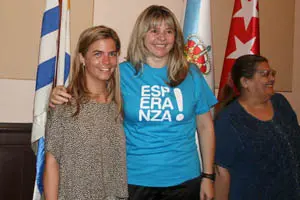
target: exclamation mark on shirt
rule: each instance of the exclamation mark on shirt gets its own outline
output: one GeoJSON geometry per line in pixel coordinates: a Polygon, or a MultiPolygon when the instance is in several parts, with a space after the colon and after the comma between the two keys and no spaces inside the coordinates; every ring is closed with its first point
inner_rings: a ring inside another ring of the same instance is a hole
{"type": "MultiPolygon", "coordinates": [[[[177,103],[179,112],[182,112],[183,110],[183,100],[181,90],[179,88],[175,88],[174,91],[175,96],[177,103]]],[[[177,115],[176,118],[177,121],[182,121],[184,119],[184,115],[181,113],[177,115]]]]}

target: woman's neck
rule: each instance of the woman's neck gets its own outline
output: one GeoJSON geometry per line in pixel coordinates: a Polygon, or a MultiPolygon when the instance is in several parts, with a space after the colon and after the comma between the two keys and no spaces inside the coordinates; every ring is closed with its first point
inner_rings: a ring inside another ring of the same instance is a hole
{"type": "Polygon", "coordinates": [[[238,99],[238,100],[241,104],[245,104],[249,106],[257,108],[261,107],[265,107],[270,101],[270,98],[257,98],[250,95],[241,95],[238,99]]]}
{"type": "Polygon", "coordinates": [[[91,94],[91,100],[95,101],[99,103],[108,103],[109,102],[108,97],[108,95],[106,94],[91,94]]]}
{"type": "Polygon", "coordinates": [[[108,93],[106,85],[106,82],[104,81],[100,83],[94,84],[92,84],[87,81],[87,89],[89,90],[90,94],[90,98],[95,101],[101,103],[107,103],[108,99],[108,93]]]}
{"type": "Polygon", "coordinates": [[[150,57],[146,59],[147,64],[154,68],[161,68],[165,66],[166,66],[167,62],[167,59],[166,58],[160,59],[162,58],[157,58],[151,57],[150,59],[150,57]]]}
{"type": "Polygon", "coordinates": [[[245,110],[248,113],[258,119],[262,121],[267,121],[272,119],[274,115],[274,111],[272,103],[270,100],[270,98],[260,99],[252,97],[239,96],[238,100],[240,104],[245,110]]]}

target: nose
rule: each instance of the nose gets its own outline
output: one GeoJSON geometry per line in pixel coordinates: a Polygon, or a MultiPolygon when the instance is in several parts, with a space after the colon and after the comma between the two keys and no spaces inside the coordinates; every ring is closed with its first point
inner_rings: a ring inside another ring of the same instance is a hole
{"type": "Polygon", "coordinates": [[[275,80],[276,72],[277,74],[276,70],[272,69],[271,70],[268,77],[272,80],[274,81],[275,80]]]}
{"type": "Polygon", "coordinates": [[[159,32],[158,34],[158,38],[163,41],[166,39],[166,33],[162,31],[163,32],[159,32]]]}
{"type": "Polygon", "coordinates": [[[273,81],[275,80],[275,76],[276,75],[270,74],[268,78],[273,81]]]}
{"type": "Polygon", "coordinates": [[[109,55],[105,54],[103,55],[102,56],[102,63],[105,64],[109,64],[110,62],[110,60],[109,55]]]}

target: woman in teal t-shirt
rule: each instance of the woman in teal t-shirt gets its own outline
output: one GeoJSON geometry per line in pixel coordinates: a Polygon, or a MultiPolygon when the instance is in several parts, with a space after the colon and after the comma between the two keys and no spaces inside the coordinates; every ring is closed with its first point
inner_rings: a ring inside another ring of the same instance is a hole
{"type": "MultiPolygon", "coordinates": [[[[214,198],[213,181],[214,174],[213,169],[215,142],[214,129],[210,112],[210,108],[217,102],[198,68],[193,65],[189,65],[184,55],[184,40],[181,28],[174,14],[167,7],[154,5],[147,8],[140,14],[133,29],[127,52],[127,62],[120,63],[121,83],[121,90],[124,103],[124,128],[126,136],[129,195],[131,200],[164,199],[180,200],[184,199],[193,200],[204,199],[210,199],[214,198]],[[202,180],[195,136],[196,129],[200,140],[200,148],[202,156],[202,180]]],[[[51,102],[55,104],[69,100],[70,96],[58,89],[53,91],[51,102]]]]}

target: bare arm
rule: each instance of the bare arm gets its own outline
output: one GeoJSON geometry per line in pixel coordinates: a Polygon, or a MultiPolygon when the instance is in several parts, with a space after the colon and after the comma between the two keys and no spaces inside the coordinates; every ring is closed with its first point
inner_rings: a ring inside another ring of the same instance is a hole
{"type": "Polygon", "coordinates": [[[51,93],[49,105],[50,107],[55,108],[55,105],[58,105],[68,102],[71,97],[71,95],[67,93],[67,91],[65,87],[63,86],[57,86],[54,88],[53,89],[51,93]]]}
{"type": "Polygon", "coordinates": [[[216,166],[216,173],[215,190],[215,199],[218,200],[228,200],[229,195],[230,181],[230,176],[229,171],[225,168],[221,167],[217,165],[216,166]]]}
{"type": "MultiPolygon", "coordinates": [[[[214,128],[212,119],[210,111],[209,111],[205,113],[197,116],[196,123],[197,121],[197,130],[199,141],[203,164],[203,172],[210,174],[214,173],[213,165],[214,167],[215,145],[215,139],[214,128]]],[[[203,178],[201,184],[201,190],[200,194],[201,200],[205,200],[212,199],[214,196],[214,186],[213,181],[210,180],[206,178],[203,178]]]]}
{"type": "Polygon", "coordinates": [[[46,200],[57,200],[58,198],[58,194],[59,176],[59,166],[55,158],[51,153],[47,152],[45,158],[45,168],[43,180],[45,197],[46,200]]]}

